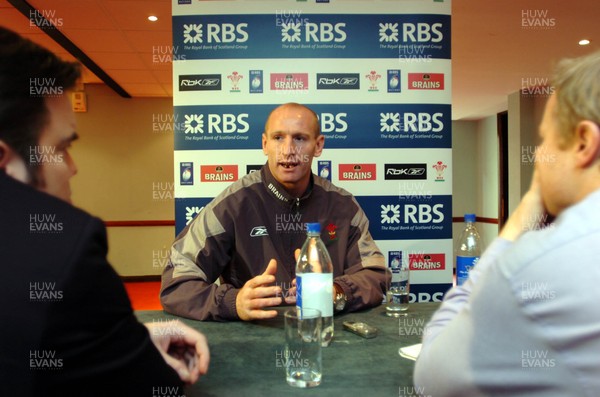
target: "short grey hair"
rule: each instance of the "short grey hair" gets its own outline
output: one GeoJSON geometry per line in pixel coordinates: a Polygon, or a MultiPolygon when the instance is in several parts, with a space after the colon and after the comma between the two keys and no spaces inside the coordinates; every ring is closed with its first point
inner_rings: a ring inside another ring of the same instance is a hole
{"type": "Polygon", "coordinates": [[[580,121],[587,120],[593,122],[600,126],[600,50],[588,55],[572,59],[565,59],[559,62],[556,68],[553,80],[556,96],[556,104],[555,113],[562,145],[570,143],[574,137],[575,128],[580,121]]]}

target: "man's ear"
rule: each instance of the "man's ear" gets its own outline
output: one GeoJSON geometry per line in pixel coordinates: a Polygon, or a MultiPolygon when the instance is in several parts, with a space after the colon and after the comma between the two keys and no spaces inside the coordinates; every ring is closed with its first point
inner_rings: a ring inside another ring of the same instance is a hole
{"type": "Polygon", "coordinates": [[[324,142],[325,138],[323,134],[322,136],[321,134],[317,137],[315,150],[314,155],[314,157],[319,157],[322,153],[323,147],[324,149],[324,142]]]}
{"type": "Polygon", "coordinates": [[[0,169],[5,170],[12,154],[11,148],[7,145],[4,141],[0,140],[0,169]]]}
{"type": "Polygon", "coordinates": [[[266,149],[267,142],[267,138],[266,133],[265,131],[262,135],[262,147],[264,155],[268,155],[267,148],[266,149]]]}
{"type": "Polygon", "coordinates": [[[29,172],[25,163],[21,157],[4,141],[0,140],[0,170],[4,170],[6,174],[24,183],[30,183],[31,179],[29,172]]]}
{"type": "Polygon", "coordinates": [[[580,168],[586,168],[600,158],[600,127],[595,123],[586,119],[577,124],[575,134],[575,145],[574,149],[575,153],[576,163],[580,168]]]}

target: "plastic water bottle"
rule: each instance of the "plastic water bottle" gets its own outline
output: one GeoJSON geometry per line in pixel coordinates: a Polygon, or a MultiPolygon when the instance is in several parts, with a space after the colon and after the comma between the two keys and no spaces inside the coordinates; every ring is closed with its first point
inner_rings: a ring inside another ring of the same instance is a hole
{"type": "Polygon", "coordinates": [[[403,316],[408,309],[409,305],[410,282],[409,265],[407,261],[403,261],[401,255],[400,255],[393,258],[390,265],[392,274],[391,284],[386,294],[386,315],[393,317],[398,317],[403,316]]]}
{"type": "Polygon", "coordinates": [[[457,285],[462,285],[468,278],[470,270],[475,266],[481,255],[481,238],[475,226],[475,214],[465,214],[464,219],[466,227],[462,233],[456,249],[456,273],[457,285]]]}
{"type": "Polygon", "coordinates": [[[307,238],[301,249],[296,266],[296,283],[297,287],[296,304],[298,310],[300,311],[304,308],[309,308],[321,310],[322,320],[322,346],[328,346],[332,340],[334,331],[333,314],[333,268],[330,256],[323,242],[320,237],[320,223],[307,223],[307,238]]]}

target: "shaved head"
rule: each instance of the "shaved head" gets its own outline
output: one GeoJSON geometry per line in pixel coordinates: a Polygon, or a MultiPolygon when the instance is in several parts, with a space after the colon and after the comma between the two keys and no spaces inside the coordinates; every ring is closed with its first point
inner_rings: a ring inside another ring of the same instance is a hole
{"type": "Polygon", "coordinates": [[[283,111],[297,111],[298,117],[302,117],[308,115],[311,120],[312,118],[312,127],[315,133],[315,137],[320,136],[320,125],[318,117],[316,113],[311,109],[303,105],[293,102],[283,104],[272,110],[267,119],[265,126],[264,131],[269,131],[269,125],[272,119],[276,116],[283,111]],[[301,113],[305,113],[304,115],[301,113]]]}

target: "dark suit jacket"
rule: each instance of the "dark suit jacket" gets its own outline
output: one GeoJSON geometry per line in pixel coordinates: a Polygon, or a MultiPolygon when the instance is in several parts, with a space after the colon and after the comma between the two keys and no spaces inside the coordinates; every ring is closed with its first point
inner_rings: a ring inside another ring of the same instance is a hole
{"type": "Polygon", "coordinates": [[[106,260],[107,248],[106,233],[102,222],[65,202],[38,191],[9,177],[0,169],[0,396],[137,396],[158,397],[166,390],[176,391],[180,395],[185,394],[176,372],[169,367],[151,341],[147,329],[136,320],[122,282],[106,260]]]}

